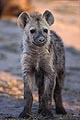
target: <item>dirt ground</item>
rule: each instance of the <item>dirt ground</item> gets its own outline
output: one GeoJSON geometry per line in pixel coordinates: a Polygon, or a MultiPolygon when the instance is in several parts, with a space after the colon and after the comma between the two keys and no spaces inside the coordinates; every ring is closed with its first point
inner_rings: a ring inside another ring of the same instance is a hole
{"type": "MultiPolygon", "coordinates": [[[[19,114],[22,110],[24,105],[23,94],[23,79],[22,81],[21,77],[17,77],[7,72],[0,72],[0,120],[8,119],[15,118],[13,119],[18,119],[18,116],[19,114]]],[[[38,101],[37,92],[35,91],[33,95],[34,100],[32,110],[32,116],[31,114],[29,120],[80,120],[80,98],[79,96],[80,92],[80,88],[77,87],[77,92],[74,87],[73,79],[70,79],[68,82],[68,87],[66,84],[67,82],[65,82],[65,83],[63,91],[63,103],[66,110],[68,114],[64,116],[60,115],[58,115],[55,113],[54,100],[53,103],[53,108],[52,110],[54,114],[54,118],[44,117],[40,115],[39,116],[37,112],[38,110],[38,101]]]]}
{"type": "MultiPolygon", "coordinates": [[[[79,11],[79,4],[75,3],[70,3],[69,5],[75,6],[73,8],[78,9],[74,11],[72,11],[69,9],[69,13],[67,15],[65,7],[64,9],[63,7],[65,13],[58,13],[63,9],[59,8],[61,7],[57,2],[53,3],[53,4],[49,2],[47,5],[45,2],[45,6],[44,8],[44,4],[38,2],[37,4],[34,0],[34,4],[37,10],[38,8],[40,12],[45,11],[43,10],[47,8],[50,9],[54,11],[55,18],[55,22],[54,24],[51,28],[55,30],[62,38],[65,44],[66,67],[66,76],[64,84],[62,96],[63,96],[63,103],[65,108],[68,113],[66,116],[58,115],[57,116],[55,112],[54,101],[53,102],[53,108],[54,118],[50,119],[52,118],[42,117],[43,116],[37,114],[38,104],[38,102],[37,91],[34,92],[34,101],[32,111],[33,114],[32,114],[30,119],[35,120],[80,120],[80,32],[79,28],[80,24],[80,19],[79,12],[74,13],[76,12],[75,11],[79,11]],[[77,7],[77,8],[75,7],[76,5],[77,7]]],[[[23,96],[23,83],[21,71],[20,59],[21,49],[20,51],[20,46],[22,35],[22,31],[20,31],[16,24],[15,20],[0,20],[0,120],[9,119],[13,118],[16,119],[21,111],[22,111],[24,103],[23,96]]],[[[66,3],[62,3],[62,5],[66,5],[66,3]]]]}

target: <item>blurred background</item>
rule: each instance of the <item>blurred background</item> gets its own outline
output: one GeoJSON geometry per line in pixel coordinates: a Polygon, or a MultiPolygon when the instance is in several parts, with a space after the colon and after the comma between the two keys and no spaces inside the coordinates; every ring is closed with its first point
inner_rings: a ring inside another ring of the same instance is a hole
{"type": "MultiPolygon", "coordinates": [[[[23,92],[22,88],[23,88],[22,82],[17,81],[17,79],[22,79],[21,69],[20,60],[20,56],[21,52],[20,47],[22,36],[22,32],[17,26],[16,21],[19,14],[23,11],[31,12],[36,11],[40,11],[38,12],[42,13],[47,9],[51,10],[53,13],[55,20],[54,24],[51,27],[52,30],[56,31],[57,34],[61,37],[63,41],[65,46],[66,64],[66,76],[65,80],[63,94],[64,98],[64,103],[66,107],[67,108],[71,107],[71,109],[77,111],[77,113],[80,113],[80,0],[18,0],[20,1],[14,0],[0,0],[0,93],[4,93],[9,94],[15,96],[19,98],[23,97],[23,92]],[[13,76],[17,76],[17,78],[15,77],[13,76]]],[[[4,110],[0,111],[1,112],[5,111],[5,106],[1,108],[4,108],[4,110]]],[[[35,99],[37,99],[36,97],[35,95],[35,99]]]]}

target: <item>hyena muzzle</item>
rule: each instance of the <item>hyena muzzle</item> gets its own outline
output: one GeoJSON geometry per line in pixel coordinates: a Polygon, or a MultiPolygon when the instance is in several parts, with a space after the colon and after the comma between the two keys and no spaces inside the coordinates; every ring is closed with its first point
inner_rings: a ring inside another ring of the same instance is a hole
{"type": "Polygon", "coordinates": [[[64,80],[65,72],[65,58],[64,47],[61,38],[53,31],[51,31],[49,26],[51,26],[54,22],[54,18],[51,12],[47,10],[42,14],[35,12],[31,14],[29,14],[26,12],[22,12],[18,18],[18,26],[23,29],[23,33],[24,33],[23,37],[22,46],[23,48],[21,61],[22,63],[22,68],[24,83],[24,97],[25,103],[23,112],[19,115],[19,117],[24,118],[28,118],[31,113],[32,104],[33,100],[32,92],[32,88],[31,81],[32,83],[34,79],[38,89],[39,101],[39,106],[38,113],[42,113],[40,114],[45,115],[53,116],[52,111],[52,97],[54,98],[56,109],[56,113],[59,114],[66,114],[66,112],[63,106],[62,101],[61,93],[64,80]]]}

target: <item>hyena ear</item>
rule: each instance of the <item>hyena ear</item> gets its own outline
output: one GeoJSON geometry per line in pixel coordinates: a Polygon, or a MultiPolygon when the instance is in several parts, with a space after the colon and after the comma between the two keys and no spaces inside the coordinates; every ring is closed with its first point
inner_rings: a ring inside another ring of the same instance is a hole
{"type": "Polygon", "coordinates": [[[17,23],[20,28],[24,29],[27,23],[29,22],[30,18],[28,14],[29,13],[23,12],[19,15],[19,16],[17,20],[17,23]]]}
{"type": "Polygon", "coordinates": [[[46,10],[43,14],[43,16],[49,25],[52,25],[54,22],[54,18],[52,13],[48,10],[46,10]]]}

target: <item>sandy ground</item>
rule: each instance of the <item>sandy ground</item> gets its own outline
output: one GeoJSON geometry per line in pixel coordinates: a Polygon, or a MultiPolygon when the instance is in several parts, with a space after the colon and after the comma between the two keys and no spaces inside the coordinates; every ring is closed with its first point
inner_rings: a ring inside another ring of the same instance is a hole
{"type": "MultiPolygon", "coordinates": [[[[4,120],[5,119],[14,118],[16,119],[21,111],[22,111],[24,102],[23,99],[23,82],[21,73],[20,60],[20,46],[22,35],[22,31],[20,31],[15,22],[12,22],[8,20],[0,20],[0,72],[1,70],[0,75],[0,119],[4,120]]],[[[67,116],[60,116],[56,115],[54,105],[54,100],[53,102],[53,106],[54,118],[52,119],[59,120],[80,120],[80,32],[79,27],[80,23],[78,19],[79,17],[79,13],[76,13],[76,15],[73,14],[72,20],[71,18],[71,14],[69,15],[65,15],[54,12],[55,16],[55,23],[52,27],[62,38],[65,44],[65,48],[66,64],[66,76],[62,94],[63,98],[63,102],[68,114],[67,116]],[[66,20],[64,19],[65,17],[66,19],[66,20]]],[[[50,118],[44,118],[41,116],[40,116],[37,114],[38,102],[37,92],[34,92],[34,102],[32,110],[33,116],[30,116],[36,120],[38,119],[43,120],[50,120],[50,118]]],[[[49,6],[45,4],[45,7],[43,7],[43,4],[39,3],[35,5],[36,8],[36,5],[41,12],[46,8],[50,8],[52,11],[53,5],[55,10],[56,3],[54,4],[49,3],[49,6]]]]}

